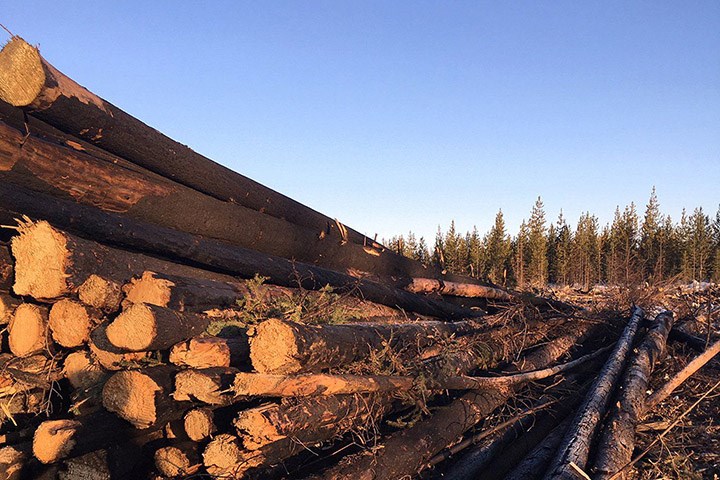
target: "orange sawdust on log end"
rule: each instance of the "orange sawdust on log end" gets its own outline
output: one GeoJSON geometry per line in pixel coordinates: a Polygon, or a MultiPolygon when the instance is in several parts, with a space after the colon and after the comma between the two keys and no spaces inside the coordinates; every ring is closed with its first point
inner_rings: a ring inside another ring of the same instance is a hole
{"type": "Polygon", "coordinates": [[[295,341],[295,336],[292,328],[289,324],[278,319],[269,319],[256,326],[250,340],[250,356],[251,362],[256,371],[263,373],[283,374],[298,371],[301,367],[301,363],[295,358],[298,354],[298,347],[295,341]]]}
{"type": "Polygon", "coordinates": [[[152,310],[146,304],[133,304],[126,308],[107,328],[107,338],[114,345],[119,348],[134,351],[140,351],[147,350],[156,336],[157,332],[155,316],[152,310]]]}
{"type": "Polygon", "coordinates": [[[180,366],[186,366],[194,368],[225,367],[229,367],[231,363],[231,353],[228,339],[213,337],[199,337],[177,344],[172,347],[169,358],[170,362],[180,366]]]}
{"type": "Polygon", "coordinates": [[[79,346],[87,342],[92,325],[92,321],[86,308],[78,302],[70,299],[62,299],[53,305],[50,311],[49,318],[49,326],[53,339],[59,344],[65,347],[70,348],[79,346]]]}
{"type": "Polygon", "coordinates": [[[156,393],[162,391],[161,387],[147,375],[137,371],[120,371],[112,376],[106,383],[103,389],[103,404],[105,408],[131,423],[137,428],[148,428],[155,423],[157,416],[155,401],[156,393]]]}
{"type": "Polygon", "coordinates": [[[171,289],[175,284],[169,280],[156,278],[154,272],[145,271],[140,279],[133,279],[123,287],[125,294],[126,300],[131,303],[145,303],[163,307],[167,307],[171,298],[171,289]]]}
{"type": "Polygon", "coordinates": [[[172,478],[184,476],[184,475],[188,474],[191,468],[191,463],[186,454],[176,447],[170,446],[159,448],[155,453],[154,457],[155,465],[158,470],[163,476],[172,478]]]}
{"type": "Polygon", "coordinates": [[[40,93],[46,79],[38,50],[19,37],[14,37],[5,46],[0,53],[0,98],[14,106],[22,107],[31,104],[40,93]]]}
{"type": "Polygon", "coordinates": [[[31,304],[21,304],[17,308],[8,326],[8,341],[11,352],[17,356],[26,356],[42,350],[47,346],[47,322],[46,313],[38,306],[31,304]]]}
{"type": "Polygon", "coordinates": [[[238,439],[234,435],[226,434],[222,434],[215,437],[207,446],[203,454],[203,462],[209,474],[221,478],[237,478],[238,463],[241,457],[241,449],[238,439]]]}
{"type": "Polygon", "coordinates": [[[124,362],[141,360],[149,355],[149,352],[124,352],[111,344],[107,338],[107,324],[104,323],[99,325],[91,332],[89,345],[91,351],[95,357],[103,367],[109,370],[120,370],[124,362]]]}
{"type": "Polygon", "coordinates": [[[184,428],[185,432],[190,439],[196,442],[202,441],[211,436],[215,430],[213,410],[206,408],[196,408],[186,413],[184,417],[184,428]]]}
{"type": "Polygon", "coordinates": [[[86,351],[77,351],[68,354],[64,362],[63,371],[64,375],[69,381],[74,388],[85,390],[101,382],[108,374],[97,361],[93,357],[91,353],[86,351]]]}
{"type": "Polygon", "coordinates": [[[119,309],[122,298],[122,292],[120,286],[113,282],[92,273],[78,288],[78,295],[80,300],[85,304],[101,310],[107,313],[114,312],[119,309]]]}

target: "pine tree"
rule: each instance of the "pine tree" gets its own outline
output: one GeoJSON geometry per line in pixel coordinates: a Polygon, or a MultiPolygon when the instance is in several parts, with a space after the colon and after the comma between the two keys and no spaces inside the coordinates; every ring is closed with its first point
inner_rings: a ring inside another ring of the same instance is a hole
{"type": "Polygon", "coordinates": [[[444,237],[441,230],[440,226],[438,226],[435,239],[432,256],[432,263],[445,272],[446,266],[445,256],[444,249],[444,237]]]}
{"type": "Polygon", "coordinates": [[[454,220],[452,220],[450,226],[443,239],[443,252],[445,260],[445,265],[449,273],[450,272],[457,273],[460,269],[460,263],[459,240],[456,230],[454,220]]]}
{"type": "Polygon", "coordinates": [[[511,245],[510,239],[506,232],[504,219],[502,211],[500,209],[496,215],[494,224],[489,233],[485,239],[485,251],[486,263],[485,261],[483,276],[493,282],[499,284],[505,284],[507,280],[507,269],[510,255],[511,245]]]}
{"type": "Polygon", "coordinates": [[[620,215],[618,208],[610,232],[609,258],[606,262],[608,269],[608,282],[612,284],[624,283],[629,286],[633,280],[638,280],[637,269],[637,255],[639,238],[638,219],[634,203],[630,203],[620,215]]]}
{"type": "Polygon", "coordinates": [[[647,205],[641,228],[639,248],[639,255],[641,267],[645,277],[660,282],[663,278],[663,265],[666,261],[661,256],[660,235],[661,221],[662,221],[658,199],[656,193],[655,187],[653,187],[650,198],[647,205]]]}
{"type": "Polygon", "coordinates": [[[547,243],[544,206],[540,196],[533,207],[528,225],[528,279],[531,284],[537,286],[544,286],[547,282],[547,271],[548,267],[547,250],[547,243]]]}
{"type": "Polygon", "coordinates": [[[693,280],[703,281],[709,279],[710,256],[712,252],[712,243],[709,225],[709,218],[704,214],[702,206],[694,210],[692,215],[687,220],[686,226],[687,230],[687,235],[685,245],[685,253],[683,257],[685,264],[682,269],[687,275],[686,280],[690,281],[693,280]]]}
{"type": "Polygon", "coordinates": [[[512,262],[513,276],[517,285],[522,288],[527,284],[527,277],[528,245],[529,230],[526,222],[524,219],[520,226],[519,231],[512,245],[512,262]]]}
{"type": "Polygon", "coordinates": [[[471,276],[477,278],[481,275],[484,269],[484,252],[482,242],[477,227],[474,225],[472,233],[468,234],[466,242],[467,242],[469,268],[471,276]]]}
{"type": "Polygon", "coordinates": [[[599,271],[600,245],[598,234],[598,223],[597,218],[587,213],[583,213],[580,217],[573,240],[573,251],[574,281],[582,286],[583,289],[588,290],[592,284],[599,282],[599,271]]]}
{"type": "Polygon", "coordinates": [[[427,244],[423,236],[421,236],[419,240],[414,254],[414,258],[423,264],[427,264],[431,262],[432,258],[431,254],[429,252],[427,244]]]}
{"type": "Polygon", "coordinates": [[[720,283],[720,204],[718,210],[712,223],[710,228],[713,246],[711,280],[716,283],[720,283]]]}
{"type": "Polygon", "coordinates": [[[569,227],[565,221],[562,210],[561,209],[556,225],[548,236],[552,245],[552,249],[548,256],[548,262],[549,275],[551,282],[563,285],[569,284],[570,278],[570,265],[572,254],[572,235],[569,227]]]}

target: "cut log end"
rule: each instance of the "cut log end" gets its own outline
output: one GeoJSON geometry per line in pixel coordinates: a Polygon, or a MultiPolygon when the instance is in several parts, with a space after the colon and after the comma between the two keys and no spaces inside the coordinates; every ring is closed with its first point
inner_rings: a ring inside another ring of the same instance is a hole
{"type": "Polygon", "coordinates": [[[203,454],[203,462],[209,474],[221,478],[237,478],[238,461],[241,457],[241,449],[237,437],[229,434],[221,434],[208,444],[203,454]]]}
{"type": "Polygon", "coordinates": [[[282,374],[293,373],[302,369],[302,364],[295,358],[298,353],[298,348],[292,326],[288,323],[278,319],[269,319],[256,326],[254,334],[250,342],[250,356],[253,367],[260,373],[282,374]]]}
{"type": "Polygon", "coordinates": [[[134,351],[142,351],[148,349],[157,335],[157,331],[155,317],[152,310],[146,305],[142,304],[133,304],[124,310],[107,328],[107,338],[114,345],[119,348],[134,351]]]}
{"type": "Polygon", "coordinates": [[[89,345],[91,351],[100,364],[105,368],[109,370],[120,370],[125,362],[137,361],[147,357],[149,352],[123,352],[109,342],[107,338],[107,325],[103,323],[98,326],[91,332],[89,345]]]}
{"type": "Polygon", "coordinates": [[[278,426],[273,423],[270,419],[272,415],[268,415],[266,412],[278,411],[278,404],[270,404],[242,411],[241,411],[233,422],[233,424],[246,449],[251,450],[256,450],[261,448],[266,445],[286,437],[278,430],[278,426]]]}
{"type": "Polygon", "coordinates": [[[18,306],[8,327],[9,334],[8,339],[10,349],[13,354],[20,357],[29,355],[44,350],[47,345],[47,321],[46,312],[36,305],[30,304],[23,304],[18,306]]]}
{"type": "Polygon", "coordinates": [[[148,428],[156,423],[157,415],[155,399],[156,393],[163,390],[154,380],[138,371],[122,371],[113,375],[106,383],[103,389],[103,404],[105,408],[131,423],[137,428],[148,428]]]}
{"type": "Polygon", "coordinates": [[[85,390],[101,382],[108,374],[93,357],[90,352],[84,351],[71,352],[66,358],[63,369],[64,375],[69,381],[74,388],[85,390]]]}
{"type": "Polygon", "coordinates": [[[7,480],[21,480],[23,477],[22,473],[23,467],[29,456],[29,449],[25,449],[18,446],[7,446],[0,448],[0,478],[7,480]]]}
{"type": "Polygon", "coordinates": [[[145,271],[141,278],[132,280],[123,287],[127,301],[131,303],[145,303],[163,307],[167,307],[171,298],[171,289],[174,285],[174,283],[166,279],[155,278],[155,272],[145,271]]]}
{"type": "Polygon", "coordinates": [[[80,300],[85,304],[101,310],[107,313],[115,312],[119,309],[122,298],[122,292],[120,287],[115,283],[92,273],[78,289],[78,295],[80,300]]]}
{"type": "Polygon", "coordinates": [[[176,345],[172,348],[169,358],[170,362],[180,366],[186,366],[194,368],[227,367],[231,366],[231,353],[230,344],[231,340],[227,339],[212,337],[202,337],[198,338],[194,338],[176,345]]]}
{"type": "Polygon", "coordinates": [[[198,408],[189,411],[184,418],[184,428],[185,432],[190,439],[196,442],[200,442],[211,436],[215,432],[214,415],[212,410],[205,408],[198,408]]]}
{"type": "Polygon", "coordinates": [[[45,221],[41,221],[22,225],[19,229],[20,234],[12,238],[12,254],[16,258],[14,292],[19,295],[28,295],[37,299],[48,299],[57,298],[69,292],[66,280],[66,270],[69,259],[69,254],[66,237],[45,221]]]}
{"type": "Polygon", "coordinates": [[[66,457],[72,450],[75,444],[74,437],[78,430],[82,426],[80,422],[72,420],[53,420],[43,422],[37,429],[34,435],[33,442],[33,454],[41,463],[54,463],[66,457]]]}
{"type": "Polygon", "coordinates": [[[54,340],[59,344],[65,347],[72,348],[82,345],[88,341],[93,322],[85,306],[76,301],[68,299],[63,299],[54,304],[50,311],[49,318],[49,326],[54,340]]]}
{"type": "Polygon", "coordinates": [[[155,465],[159,472],[166,477],[174,478],[186,475],[190,472],[192,465],[188,457],[181,449],[171,446],[160,448],[156,451],[154,457],[155,465]]]}
{"type": "Polygon", "coordinates": [[[45,75],[38,50],[19,37],[13,37],[5,46],[0,53],[0,99],[17,107],[22,107],[30,105],[36,99],[45,83],[45,75]]]}

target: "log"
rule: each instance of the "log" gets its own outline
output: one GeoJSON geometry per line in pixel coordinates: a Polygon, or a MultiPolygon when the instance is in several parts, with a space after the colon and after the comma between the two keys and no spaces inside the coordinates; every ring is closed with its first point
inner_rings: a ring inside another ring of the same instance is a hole
{"type": "Polygon", "coordinates": [[[141,221],[219,240],[242,247],[277,256],[337,270],[355,270],[385,277],[407,278],[413,275],[439,274],[435,269],[429,269],[419,263],[383,248],[354,243],[341,243],[328,238],[324,230],[310,229],[249,209],[232,202],[223,202],[159,176],[128,165],[120,157],[108,162],[106,158],[97,158],[88,152],[54,144],[0,122],[0,150],[5,158],[0,157],[0,170],[5,180],[34,191],[64,198],[109,212],[118,212],[141,221]]]}
{"type": "Polygon", "coordinates": [[[22,300],[12,296],[10,294],[0,291],[0,325],[7,325],[10,321],[15,310],[22,302],[22,300]]]}
{"type": "Polygon", "coordinates": [[[697,356],[660,388],[649,396],[646,402],[646,411],[649,412],[668,397],[675,389],[702,367],[720,353],[720,341],[717,341],[706,349],[702,354],[697,356]]]}
{"type": "MultiPolygon", "coordinates": [[[[129,257],[126,252],[108,248],[66,233],[48,240],[61,246],[60,250],[73,252],[78,245],[85,249],[99,265],[89,270],[90,274],[102,272],[113,273],[115,278],[105,277],[124,284],[136,273],[146,271],[160,271],[175,275],[233,282],[231,275],[252,279],[260,272],[271,284],[316,291],[331,286],[334,293],[351,295],[373,302],[421,314],[451,319],[478,317],[483,313],[440,302],[436,302],[396,288],[342,273],[266,255],[197,236],[133,220],[123,215],[108,213],[0,182],[0,220],[8,222],[24,214],[37,219],[48,219],[60,228],[76,229],[91,237],[114,245],[118,245],[169,258],[179,259],[215,271],[211,272],[161,261],[156,258],[135,254],[129,257]],[[125,258],[124,268],[113,262],[125,258]]],[[[80,275],[83,270],[70,268],[70,273],[76,273],[78,278],[70,274],[63,283],[55,278],[54,289],[43,288],[37,295],[63,295],[87,280],[87,273],[80,275]]],[[[59,268],[66,263],[51,256],[59,268]]],[[[21,238],[28,233],[28,228],[21,228],[21,238]]],[[[89,261],[84,261],[83,268],[87,271],[89,261]]],[[[42,287],[48,281],[39,281],[42,287]]],[[[25,287],[32,285],[26,280],[25,287]]]]}
{"type": "Polygon", "coordinates": [[[203,462],[208,473],[217,478],[240,478],[238,461],[242,451],[238,438],[230,434],[219,434],[208,444],[203,453],[203,462]]]}
{"type": "Polygon", "coordinates": [[[126,299],[129,303],[146,303],[179,311],[202,312],[213,309],[237,308],[248,290],[240,283],[219,282],[194,278],[176,276],[146,271],[140,278],[133,279],[123,287],[126,299]]]}
{"type": "Polygon", "coordinates": [[[447,281],[431,278],[413,278],[409,284],[405,287],[408,291],[415,293],[437,293],[443,295],[448,295],[473,298],[481,298],[504,301],[512,301],[517,298],[507,291],[489,286],[447,281]]]}
{"type": "Polygon", "coordinates": [[[14,263],[8,246],[4,243],[0,243],[0,290],[7,291],[11,289],[14,279],[14,270],[13,265],[14,263]]]}
{"type": "Polygon", "coordinates": [[[568,416],[547,435],[518,465],[507,474],[505,480],[529,480],[539,478],[547,468],[550,461],[551,461],[572,421],[572,417],[568,416]]]}
{"type": "Polygon", "coordinates": [[[7,354],[2,354],[0,357],[0,398],[11,397],[15,395],[37,389],[46,391],[50,389],[52,382],[60,379],[61,375],[53,359],[47,357],[41,354],[37,354],[21,357],[17,357],[7,354]]]}
{"type": "Polygon", "coordinates": [[[96,325],[100,323],[102,314],[100,312],[71,299],[62,299],[51,306],[49,314],[49,321],[48,323],[51,334],[55,342],[64,347],[71,348],[81,346],[89,341],[90,332],[96,325]]]}
{"type": "Polygon", "coordinates": [[[126,308],[107,326],[107,337],[110,342],[119,349],[133,351],[146,351],[167,349],[180,342],[203,333],[210,324],[210,317],[188,312],[180,312],[148,304],[133,304],[126,308]]]}
{"type": "Polygon", "coordinates": [[[227,406],[238,402],[244,399],[235,395],[231,389],[232,381],[239,370],[229,367],[212,367],[203,369],[190,369],[179,371],[175,377],[175,385],[173,396],[176,401],[196,401],[215,406],[227,406]]]}
{"type": "Polygon", "coordinates": [[[116,414],[129,422],[138,429],[146,429],[156,426],[162,426],[173,420],[180,419],[189,408],[189,403],[174,401],[171,395],[173,387],[173,380],[177,370],[176,366],[160,365],[139,370],[121,371],[116,373],[106,381],[102,392],[103,404],[107,410],[116,414]]]}
{"type": "Polygon", "coordinates": [[[94,386],[103,382],[109,375],[109,374],[94,357],[90,352],[81,350],[70,353],[65,359],[63,366],[63,374],[74,388],[80,390],[87,390],[94,386]]]}
{"type": "Polygon", "coordinates": [[[202,465],[200,457],[199,446],[196,442],[175,442],[171,445],[159,448],[155,451],[154,458],[155,465],[159,473],[166,477],[174,478],[179,477],[183,478],[196,473],[202,465]]]}
{"type": "Polygon", "coordinates": [[[50,348],[50,342],[48,333],[48,311],[47,307],[26,303],[17,306],[8,326],[8,341],[11,352],[17,356],[27,356],[50,348]]]}
{"type": "Polygon", "coordinates": [[[123,296],[121,288],[117,283],[94,274],[91,274],[78,288],[78,298],[85,304],[108,314],[117,312],[120,308],[121,303],[123,296]]]}
{"type": "Polygon", "coordinates": [[[188,438],[196,442],[201,442],[208,438],[215,433],[216,428],[214,422],[214,415],[213,410],[206,408],[196,408],[187,412],[184,417],[184,430],[188,438]]]}
{"type": "Polygon", "coordinates": [[[583,470],[587,467],[590,446],[597,431],[600,426],[600,422],[606,411],[613,391],[621,375],[634,340],[639,324],[642,320],[644,313],[640,307],[634,307],[629,321],[608,360],[602,369],[573,420],[571,428],[567,432],[545,477],[547,479],[576,479],[577,473],[574,466],[583,470]]]}
{"type": "Polygon", "coordinates": [[[66,458],[75,457],[115,445],[130,442],[140,445],[162,437],[162,430],[158,427],[142,430],[134,428],[125,421],[106,411],[99,411],[92,414],[77,417],[73,419],[47,420],[38,427],[33,437],[33,455],[43,463],[54,463],[66,458]]]}
{"type": "MultiPolygon", "coordinates": [[[[0,51],[0,99],[15,106],[23,107],[34,116],[86,141],[184,185],[227,202],[241,204],[265,214],[290,221],[318,231],[334,232],[337,228],[335,221],[295,201],[210,160],[148,126],[85,89],[53,67],[41,57],[37,50],[19,37],[15,37],[0,51]]],[[[367,237],[346,227],[348,240],[362,244],[367,237]]]]}
{"type": "MultiPolygon", "coordinates": [[[[446,406],[438,408],[432,416],[389,436],[381,443],[379,448],[346,457],[337,465],[322,474],[322,478],[345,479],[396,479],[414,476],[434,456],[444,448],[453,443],[467,431],[498,407],[508,400],[514,391],[513,387],[467,393],[446,406]]],[[[559,358],[592,330],[586,322],[572,326],[566,326],[563,334],[554,340],[525,355],[519,363],[526,369],[542,368],[559,358]]]]}
{"type": "Polygon", "coordinates": [[[635,445],[635,430],[645,411],[645,402],[649,379],[655,364],[665,352],[666,341],[674,322],[673,313],[666,311],[656,317],[653,325],[637,348],[624,374],[617,401],[606,421],[599,440],[593,468],[591,470],[597,480],[607,480],[623,467],[630,462],[635,445]]]}
{"type": "Polygon", "coordinates": [[[124,368],[128,368],[128,364],[132,364],[141,361],[149,356],[149,352],[129,352],[116,348],[107,338],[107,332],[108,322],[104,322],[99,325],[91,332],[89,343],[90,350],[102,367],[108,370],[115,371],[124,368]]]}
{"type": "Polygon", "coordinates": [[[4,446],[0,448],[0,478],[4,480],[21,480],[23,477],[23,469],[26,463],[31,457],[31,445],[30,442],[13,446],[4,446]]]}
{"type": "Polygon", "coordinates": [[[239,336],[230,338],[210,337],[197,337],[178,344],[172,347],[169,358],[170,362],[179,366],[194,368],[198,369],[214,367],[225,367],[246,368],[250,365],[248,336],[242,331],[239,336]]]}
{"type": "Polygon", "coordinates": [[[283,374],[302,372],[316,372],[327,368],[340,366],[366,357],[372,352],[388,346],[407,358],[418,354],[418,350],[446,338],[481,332],[479,324],[471,321],[450,323],[440,322],[419,322],[403,324],[374,324],[366,323],[335,325],[306,325],[279,319],[271,319],[258,324],[250,334],[250,357],[254,368],[260,373],[283,374]]]}

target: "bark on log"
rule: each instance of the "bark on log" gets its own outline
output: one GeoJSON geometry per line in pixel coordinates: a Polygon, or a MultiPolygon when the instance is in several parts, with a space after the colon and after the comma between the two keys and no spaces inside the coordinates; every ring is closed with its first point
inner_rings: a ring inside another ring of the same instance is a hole
{"type": "Polygon", "coordinates": [[[7,291],[11,289],[13,281],[14,271],[13,265],[14,263],[10,251],[9,246],[3,243],[0,243],[0,290],[7,291]]]}
{"type": "Polygon", "coordinates": [[[717,341],[706,349],[702,354],[697,356],[658,390],[648,397],[646,404],[646,411],[650,411],[665,399],[680,385],[688,378],[694,374],[698,370],[720,353],[720,341],[717,341]]]}
{"type": "Polygon", "coordinates": [[[180,342],[203,333],[210,324],[211,319],[207,316],[188,312],[180,312],[148,304],[133,304],[122,311],[107,327],[107,337],[110,342],[119,349],[133,351],[146,351],[167,349],[180,342]]]}
{"type": "Polygon", "coordinates": [[[162,429],[158,427],[142,430],[134,428],[125,421],[106,411],[99,411],[93,414],[63,420],[49,420],[42,423],[35,432],[33,443],[33,453],[42,463],[54,463],[66,458],[79,456],[90,452],[126,442],[133,441],[137,444],[143,444],[155,439],[162,437],[162,429]]]}
{"type": "Polygon", "coordinates": [[[504,290],[488,286],[471,284],[466,284],[429,278],[413,278],[409,284],[405,287],[408,291],[415,293],[438,293],[442,295],[448,295],[475,298],[481,298],[505,301],[512,301],[516,299],[513,295],[504,290]]]}
{"type": "Polygon", "coordinates": [[[249,358],[249,345],[247,335],[243,332],[238,336],[230,338],[210,337],[197,337],[173,346],[170,352],[169,361],[179,366],[201,369],[213,367],[223,367],[248,368],[250,363],[249,358]]]}
{"type": "Polygon", "coordinates": [[[634,340],[639,324],[642,320],[644,313],[640,307],[634,307],[630,319],[609,359],[604,366],[590,390],[583,404],[574,418],[572,427],[568,430],[545,478],[556,480],[560,479],[575,480],[578,474],[571,465],[575,465],[579,468],[585,470],[587,466],[589,452],[591,444],[609,404],[612,393],[621,375],[634,340]]]}
{"type": "Polygon", "coordinates": [[[8,354],[0,354],[0,399],[37,389],[48,391],[53,381],[61,379],[61,374],[54,361],[42,354],[36,354],[18,358],[8,354]]]}
{"type": "Polygon", "coordinates": [[[169,422],[181,418],[189,407],[189,403],[173,401],[171,394],[173,388],[172,383],[177,370],[175,366],[161,365],[140,370],[122,371],[114,374],[104,385],[102,395],[105,408],[131,423],[138,429],[145,429],[155,426],[163,426],[169,422]]]}
{"type": "MultiPolygon", "coordinates": [[[[69,133],[166,177],[227,202],[242,204],[260,212],[320,231],[336,230],[335,221],[287,197],[224,167],[176,142],[93,94],[57,70],[41,57],[37,50],[18,37],[14,37],[0,52],[1,76],[0,98],[12,105],[23,107],[33,115],[69,133]]],[[[350,241],[362,244],[367,237],[347,228],[347,236],[350,241]]]]}
{"type": "Polygon", "coordinates": [[[0,291],[0,325],[5,325],[9,323],[15,310],[22,302],[22,300],[12,296],[10,294],[0,291]]]}
{"type": "Polygon", "coordinates": [[[231,202],[223,202],[158,176],[127,165],[119,158],[109,162],[104,158],[97,158],[87,152],[47,142],[33,135],[28,135],[0,121],[0,170],[6,180],[32,190],[67,199],[109,212],[119,212],[138,220],[189,233],[200,235],[269,254],[337,270],[354,270],[386,277],[407,278],[418,275],[439,274],[415,261],[386,249],[334,241],[321,234],[320,230],[310,229],[272,217],[231,202]]]}
{"type": "Polygon", "coordinates": [[[238,372],[236,368],[226,367],[213,367],[202,369],[191,369],[179,371],[175,377],[175,386],[173,396],[176,401],[197,401],[216,406],[227,406],[238,402],[244,399],[235,395],[231,388],[234,377],[238,372]]]}
{"type": "Polygon", "coordinates": [[[546,471],[549,463],[556,452],[566,432],[570,426],[572,419],[570,415],[553,429],[547,437],[540,443],[506,476],[505,480],[532,480],[541,477],[544,471],[546,471]]]}
{"type": "Polygon", "coordinates": [[[49,327],[53,339],[60,345],[64,347],[71,348],[80,346],[88,342],[90,332],[94,327],[100,323],[102,314],[100,312],[71,299],[62,299],[51,306],[49,314],[49,327]]]}
{"type": "Polygon", "coordinates": [[[635,445],[635,428],[644,414],[647,386],[655,364],[664,353],[666,341],[674,322],[673,313],[665,311],[657,316],[653,325],[637,348],[624,374],[618,399],[607,420],[601,434],[592,471],[598,480],[605,480],[609,478],[630,462],[635,445]]]}
{"type": "MultiPolygon", "coordinates": [[[[36,219],[47,219],[60,228],[74,229],[101,241],[169,258],[179,259],[215,271],[211,272],[172,264],[150,257],[135,254],[124,259],[133,263],[120,271],[117,265],[115,279],[125,278],[120,283],[124,283],[133,275],[128,275],[128,269],[135,273],[147,270],[186,276],[233,282],[229,274],[251,279],[260,273],[272,284],[315,291],[331,285],[334,293],[354,295],[365,300],[425,315],[453,319],[477,317],[483,313],[440,302],[436,302],[390,286],[325,269],[263,254],[185,233],[136,221],[123,215],[112,214],[20,188],[0,182],[0,220],[11,222],[14,217],[26,215],[36,219]]],[[[95,242],[91,242],[92,247],[86,246],[100,264],[111,264],[110,259],[123,255],[118,253],[109,257],[108,247],[99,248],[95,242]]],[[[87,274],[79,278],[69,277],[66,282],[55,285],[55,291],[39,293],[60,295],[68,292],[68,286],[75,288],[87,279],[87,274]]],[[[64,233],[58,243],[66,246],[70,238],[71,248],[77,244],[86,245],[88,241],[64,233]]],[[[113,269],[106,266],[99,270],[112,273],[113,269]]],[[[88,273],[98,273],[97,267],[88,273]]],[[[65,246],[65,250],[73,250],[65,246]]],[[[62,265],[61,261],[53,260],[62,265]]]]}
{"type": "Polygon", "coordinates": [[[260,373],[281,374],[304,372],[316,372],[326,368],[335,367],[365,358],[371,352],[387,346],[394,349],[399,355],[407,357],[417,355],[419,349],[451,336],[460,336],[481,331],[480,324],[473,322],[422,322],[402,324],[355,324],[311,326],[278,319],[270,319],[258,325],[251,334],[250,345],[250,357],[254,368],[260,373]]]}
{"type": "Polygon", "coordinates": [[[109,374],[93,356],[90,352],[81,350],[70,353],[65,359],[63,366],[63,374],[74,388],[80,390],[87,390],[94,386],[99,384],[106,380],[109,374]]]}
{"type": "Polygon", "coordinates": [[[107,329],[108,323],[104,322],[99,325],[91,332],[90,337],[89,346],[92,353],[98,361],[105,369],[114,371],[126,368],[128,363],[137,362],[148,357],[150,352],[129,352],[121,350],[111,344],[107,337],[107,329]]]}
{"type": "Polygon", "coordinates": [[[48,311],[47,307],[26,303],[17,306],[8,326],[8,339],[9,347],[12,353],[20,357],[30,355],[50,348],[51,342],[49,338],[48,323],[48,311]]]}
{"type": "MultiPolygon", "coordinates": [[[[467,431],[509,398],[514,390],[509,388],[468,393],[444,407],[439,408],[433,415],[409,428],[391,435],[381,443],[382,448],[364,452],[346,457],[336,466],[321,475],[322,478],[363,480],[368,479],[395,479],[413,476],[435,455],[447,446],[453,443],[467,431]]],[[[589,324],[575,324],[565,334],[523,357],[521,363],[525,369],[542,368],[561,357],[565,353],[590,331],[589,324]]]]}

